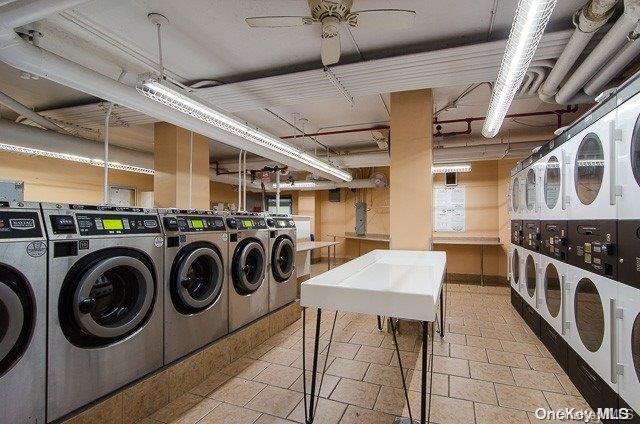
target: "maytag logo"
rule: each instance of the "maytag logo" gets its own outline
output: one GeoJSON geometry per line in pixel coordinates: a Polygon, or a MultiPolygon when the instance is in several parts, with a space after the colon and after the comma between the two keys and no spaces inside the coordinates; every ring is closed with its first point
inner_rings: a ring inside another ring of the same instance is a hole
{"type": "Polygon", "coordinates": [[[12,229],[19,230],[30,230],[35,228],[35,221],[32,219],[10,219],[10,226],[12,229]]]}

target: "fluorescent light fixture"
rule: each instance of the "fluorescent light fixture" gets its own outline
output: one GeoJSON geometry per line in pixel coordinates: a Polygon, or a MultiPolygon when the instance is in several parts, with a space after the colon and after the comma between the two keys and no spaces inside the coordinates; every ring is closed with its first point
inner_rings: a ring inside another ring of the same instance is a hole
{"type": "MultiPolygon", "coordinates": [[[[101,159],[94,159],[75,155],[53,152],[37,149],[29,148],[7,144],[0,143],[0,150],[15,153],[32,156],[39,156],[69,161],[102,167],[104,166],[104,161],[101,159]]],[[[131,172],[153,175],[155,170],[128,165],[117,162],[109,162],[109,168],[114,169],[131,172]]]]}
{"type": "Polygon", "coordinates": [[[446,173],[451,172],[471,172],[471,164],[444,164],[442,165],[432,165],[432,174],[446,173]]]}
{"type": "Polygon", "coordinates": [[[172,88],[166,83],[150,77],[135,87],[139,93],[162,104],[247,140],[260,146],[285,155],[306,164],[319,171],[325,172],[345,181],[351,181],[352,177],[350,173],[337,168],[288,144],[276,137],[249,126],[229,116],[213,107],[199,100],[195,100],[187,95],[172,88]]]}
{"type": "Polygon", "coordinates": [[[306,188],[311,188],[316,187],[316,183],[312,181],[303,181],[297,182],[297,181],[292,184],[293,183],[282,182],[279,184],[275,183],[272,185],[275,190],[279,185],[280,189],[282,189],[287,190],[285,189],[306,188]]]}
{"type": "Polygon", "coordinates": [[[520,86],[536,50],[545,28],[556,4],[556,0],[519,0],[517,8],[496,82],[493,88],[490,104],[481,134],[488,138],[492,138],[498,133],[511,103],[520,86]]]}

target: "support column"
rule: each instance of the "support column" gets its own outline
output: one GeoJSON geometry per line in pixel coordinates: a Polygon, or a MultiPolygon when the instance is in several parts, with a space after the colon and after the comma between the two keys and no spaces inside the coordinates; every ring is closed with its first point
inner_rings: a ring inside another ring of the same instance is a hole
{"type": "Polygon", "coordinates": [[[156,207],[170,207],[200,209],[210,209],[209,166],[209,143],[206,137],[193,133],[193,143],[191,147],[191,132],[182,128],[163,122],[159,122],[154,125],[154,202],[156,207]],[[190,194],[191,185],[191,202],[189,202],[190,194]]]}
{"type": "Polygon", "coordinates": [[[431,171],[432,163],[432,143],[433,95],[430,89],[391,93],[390,198],[390,225],[391,249],[412,250],[432,250],[433,183],[431,171]]]}

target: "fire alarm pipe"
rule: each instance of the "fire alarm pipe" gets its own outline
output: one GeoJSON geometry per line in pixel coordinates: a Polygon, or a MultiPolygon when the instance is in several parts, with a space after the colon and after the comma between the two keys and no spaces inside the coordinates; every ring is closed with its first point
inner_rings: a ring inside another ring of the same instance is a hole
{"type": "MultiPolygon", "coordinates": [[[[480,117],[472,117],[447,120],[440,120],[434,118],[433,123],[436,127],[436,132],[432,135],[442,137],[469,134],[471,133],[471,123],[475,121],[482,121],[487,118],[484,116],[480,117]],[[441,124],[447,124],[450,123],[468,123],[466,131],[440,132],[441,124]]],[[[546,111],[519,113],[506,115],[507,118],[516,118],[537,116],[556,115],[558,128],[562,126],[562,115],[568,113],[576,113],[579,107],[575,105],[570,105],[565,108],[551,111],[546,111]]],[[[375,127],[340,130],[313,133],[309,134],[305,134],[305,136],[315,137],[333,135],[391,129],[390,126],[375,126],[375,127]]],[[[283,136],[282,139],[290,139],[296,136],[283,136]]]]}

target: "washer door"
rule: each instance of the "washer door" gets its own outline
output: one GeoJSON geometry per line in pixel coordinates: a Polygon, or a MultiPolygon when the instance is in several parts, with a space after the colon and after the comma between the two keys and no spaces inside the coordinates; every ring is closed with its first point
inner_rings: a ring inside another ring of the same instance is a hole
{"type": "Polygon", "coordinates": [[[233,284],[237,292],[242,295],[247,295],[256,291],[261,285],[264,279],[265,274],[266,262],[265,251],[261,244],[256,240],[249,239],[239,245],[236,249],[233,260],[232,273],[233,284]]]}
{"type": "Polygon", "coordinates": [[[153,268],[147,258],[138,252],[125,249],[109,249],[89,255],[77,264],[78,268],[72,269],[65,280],[61,296],[60,319],[66,335],[75,343],[81,345],[105,345],[122,339],[141,327],[152,310],[155,297],[155,280],[153,268]]]}
{"type": "Polygon", "coordinates": [[[4,375],[19,359],[28,346],[33,327],[36,311],[32,293],[29,285],[23,277],[15,271],[0,264],[0,376],[4,375]]]}
{"type": "Polygon", "coordinates": [[[272,273],[275,280],[279,282],[282,282],[290,278],[295,268],[295,252],[292,240],[286,236],[281,236],[276,238],[272,251],[271,264],[272,262],[272,273]]]}
{"type": "Polygon", "coordinates": [[[171,285],[171,293],[174,304],[179,311],[185,313],[195,313],[208,308],[218,300],[222,291],[224,280],[224,269],[221,255],[214,246],[206,243],[195,243],[187,247],[183,254],[179,254],[174,264],[171,285]]]}

